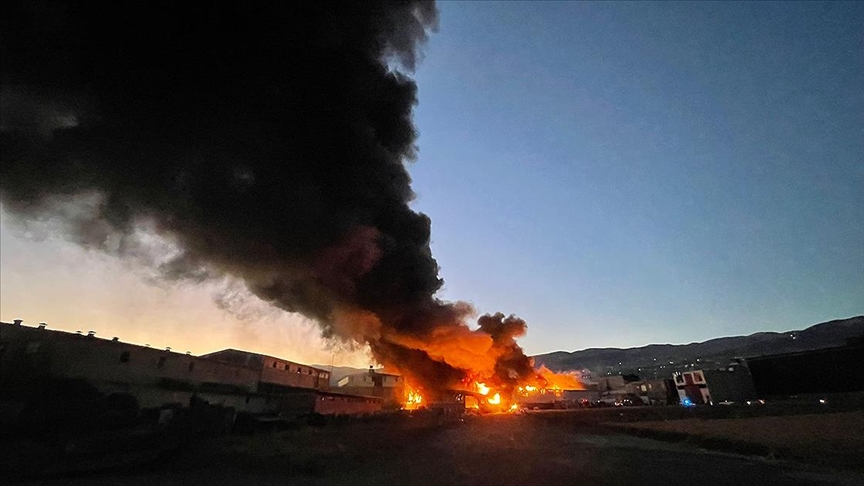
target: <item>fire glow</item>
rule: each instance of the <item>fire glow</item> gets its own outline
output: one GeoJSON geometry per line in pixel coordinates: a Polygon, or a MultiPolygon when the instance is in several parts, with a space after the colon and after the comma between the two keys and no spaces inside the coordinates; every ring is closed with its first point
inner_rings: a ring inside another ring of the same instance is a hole
{"type": "MultiPolygon", "coordinates": [[[[417,133],[411,117],[418,89],[410,75],[420,57],[418,50],[438,24],[434,2],[410,0],[401,2],[353,2],[350,9],[282,2],[272,9],[215,9],[212,21],[195,23],[193,35],[160,21],[164,13],[158,5],[140,5],[131,17],[120,2],[75,4],[79,13],[45,29],[20,29],[21,42],[39,46],[40,56],[16,56],[3,66],[17,85],[3,84],[3,93],[26,86],[22,93],[57,93],[56,106],[81,106],[73,122],[51,120],[64,134],[34,143],[32,128],[46,126],[42,109],[6,111],[10,106],[29,106],[29,94],[1,107],[20,123],[2,135],[14,150],[4,160],[0,196],[5,211],[25,222],[57,217],[68,239],[143,264],[168,281],[231,281],[274,308],[300,313],[319,324],[324,336],[368,348],[374,360],[412,384],[403,400],[405,408],[429,407],[441,402],[475,402],[480,410],[507,411],[521,393],[580,387],[543,368],[537,369],[515,340],[527,332],[525,320],[501,313],[481,315],[467,302],[442,300],[439,295],[444,283],[431,250],[431,219],[412,209],[413,193],[406,164],[417,157],[417,133]],[[144,251],[135,229],[148,227],[148,237],[172,243],[172,252],[144,251]],[[233,38],[231,57],[208,46],[221,44],[233,38]],[[194,76],[176,76],[173,65],[185,65],[194,76]],[[74,66],[74,72],[64,73],[57,66],[74,66]],[[65,60],[84,58],[94,62],[69,63],[65,60]],[[261,45],[274,46],[265,57],[261,45]],[[98,204],[85,204],[94,193],[98,204]],[[82,34],[69,43],[70,32],[82,34]]],[[[174,14],[195,19],[199,8],[190,2],[174,14]]],[[[30,25],[32,13],[23,7],[11,24],[30,25]]],[[[218,305],[232,308],[231,294],[218,305]]]]}
{"type": "MultiPolygon", "coordinates": [[[[514,388],[506,386],[496,387],[480,381],[470,380],[465,380],[464,386],[455,388],[453,392],[462,392],[465,408],[469,410],[475,410],[486,413],[495,413],[499,412],[512,413],[520,410],[519,401],[539,395],[553,394],[557,397],[561,397],[564,390],[584,389],[575,376],[561,373],[554,373],[542,366],[530,379],[533,384],[527,383],[519,385],[514,388]]],[[[420,410],[432,405],[431,401],[424,400],[419,388],[406,383],[404,394],[403,410],[420,410]]]]}
{"type": "Polygon", "coordinates": [[[422,407],[424,403],[423,398],[419,391],[408,385],[405,385],[405,401],[402,407],[405,410],[414,410],[418,409],[422,407]]]}

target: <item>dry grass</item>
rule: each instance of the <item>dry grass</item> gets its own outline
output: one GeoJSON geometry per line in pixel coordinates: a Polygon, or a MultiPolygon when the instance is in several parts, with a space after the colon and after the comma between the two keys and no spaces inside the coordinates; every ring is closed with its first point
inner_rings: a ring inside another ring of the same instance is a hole
{"type": "Polygon", "coordinates": [[[687,440],[709,446],[715,444],[724,449],[761,453],[767,455],[812,461],[818,463],[845,466],[864,467],[864,431],[864,411],[844,413],[706,420],[697,418],[669,421],[658,421],[618,424],[614,425],[634,433],[661,438],[687,440]]]}

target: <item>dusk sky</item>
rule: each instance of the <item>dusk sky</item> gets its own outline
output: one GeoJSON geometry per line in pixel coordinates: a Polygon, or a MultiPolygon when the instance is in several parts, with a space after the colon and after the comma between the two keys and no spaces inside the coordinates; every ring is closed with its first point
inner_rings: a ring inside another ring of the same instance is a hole
{"type": "MultiPolygon", "coordinates": [[[[597,347],[628,347],[656,343],[684,343],[731,335],[804,328],[818,322],[864,314],[864,3],[636,3],[440,2],[440,30],[430,38],[416,72],[419,102],[414,112],[420,155],[408,166],[417,197],[412,206],[432,219],[432,249],[445,281],[442,299],[470,301],[480,313],[499,311],[526,319],[530,331],[519,341],[529,354],[597,347]]],[[[308,319],[252,304],[243,320],[213,304],[214,285],[149,283],[143,269],[57,239],[42,223],[23,228],[3,214],[0,238],[0,317],[7,322],[16,317],[66,330],[96,330],[99,336],[199,353],[237,346],[307,362],[363,365],[369,360],[361,353],[329,351],[308,319]]]]}

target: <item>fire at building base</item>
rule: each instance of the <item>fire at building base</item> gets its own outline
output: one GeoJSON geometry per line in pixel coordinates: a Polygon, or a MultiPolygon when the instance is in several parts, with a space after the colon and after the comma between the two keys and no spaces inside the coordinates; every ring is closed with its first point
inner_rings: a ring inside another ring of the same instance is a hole
{"type": "MultiPolygon", "coordinates": [[[[373,370],[345,377],[332,389],[329,371],[283,359],[235,349],[228,349],[198,356],[126,343],[119,340],[96,337],[94,333],[73,333],[47,329],[44,323],[35,328],[17,320],[13,323],[0,323],[0,384],[4,392],[0,405],[0,423],[5,431],[20,428],[30,430],[63,425],[64,421],[82,414],[94,420],[131,421],[142,416],[151,416],[155,421],[166,422],[192,408],[208,416],[209,429],[227,430],[241,423],[294,419],[312,414],[329,415],[366,415],[399,410],[435,410],[442,413],[459,414],[467,410],[485,413],[513,412],[536,397],[560,397],[564,391],[557,385],[548,392],[529,385],[515,390],[495,390],[483,383],[472,382],[459,389],[425,392],[405,382],[403,377],[373,370]]],[[[541,371],[551,378],[554,374],[541,371]]]]}

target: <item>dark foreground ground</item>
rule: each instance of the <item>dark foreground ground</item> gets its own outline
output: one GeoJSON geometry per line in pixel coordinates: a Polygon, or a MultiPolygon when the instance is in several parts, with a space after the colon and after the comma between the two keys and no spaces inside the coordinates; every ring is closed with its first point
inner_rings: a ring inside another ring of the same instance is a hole
{"type": "Polygon", "coordinates": [[[443,423],[428,417],[409,417],[337,424],[258,434],[191,441],[145,465],[83,474],[76,477],[28,479],[22,484],[132,485],[229,484],[235,485],[334,484],[359,485],[502,485],[565,484],[592,485],[802,485],[817,484],[864,485],[864,473],[850,469],[833,469],[797,462],[706,451],[691,444],[665,442],[618,433],[615,428],[601,425],[586,412],[566,413],[543,413],[473,417],[443,423]]]}

